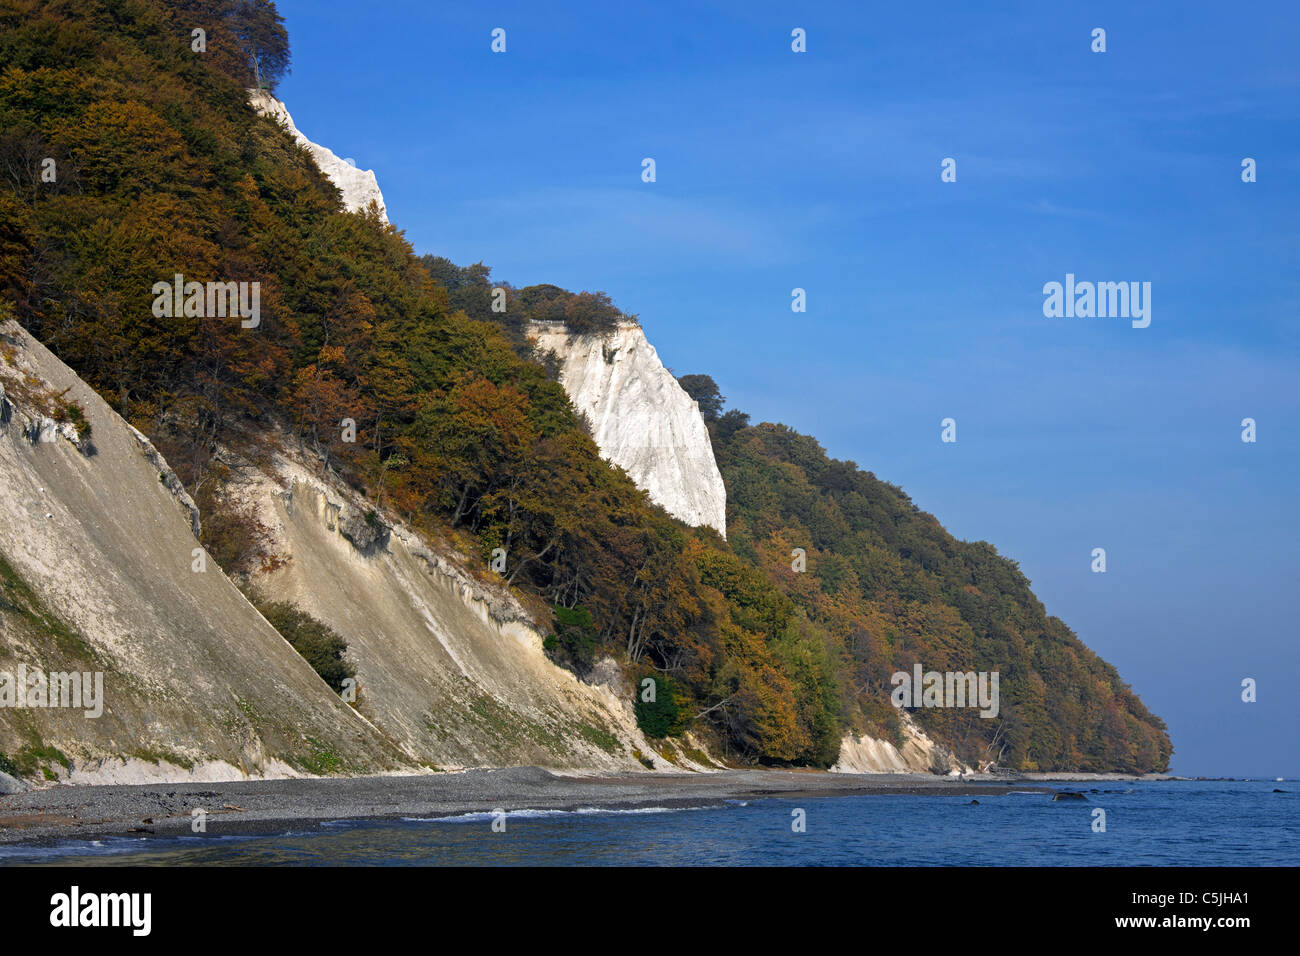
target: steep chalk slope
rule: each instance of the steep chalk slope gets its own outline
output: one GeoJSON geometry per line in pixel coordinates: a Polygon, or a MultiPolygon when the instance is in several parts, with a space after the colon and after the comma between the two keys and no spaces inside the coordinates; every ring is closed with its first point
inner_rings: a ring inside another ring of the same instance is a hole
{"type": "Polygon", "coordinates": [[[340,158],[329,149],[311,141],[298,130],[284,104],[264,90],[249,90],[249,102],[261,115],[268,116],[285,126],[298,143],[309,150],[319,168],[341,191],[345,208],[349,211],[363,210],[373,201],[377,204],[381,220],[388,222],[385,203],[373,170],[362,170],[340,158]]]}
{"type": "Polygon", "coordinates": [[[300,463],[281,456],[274,477],[259,476],[248,481],[240,493],[259,508],[260,518],[271,530],[272,547],[283,566],[258,576],[255,584],[267,597],[295,604],[339,633],[349,643],[348,657],[357,665],[358,709],[414,758],[444,768],[531,764],[560,770],[643,770],[636,751],[665,768],[635,724],[630,693],[616,667],[603,667],[609,684],[586,684],[545,657],[541,637],[518,602],[505,590],[477,581],[410,531],[379,519],[368,503],[340,485],[315,478],[300,463]]]}
{"type": "Polygon", "coordinates": [[[843,736],[838,760],[830,771],[842,773],[937,773],[958,774],[971,772],[971,768],[964,765],[948,750],[931,739],[904,710],[901,714],[904,740],[901,748],[886,740],[851,734],[843,736]]]}
{"type": "Polygon", "coordinates": [[[209,559],[204,572],[195,570],[196,512],[160,455],[62,363],[12,321],[0,326],[0,382],[8,396],[0,401],[0,684],[26,670],[103,672],[103,716],[87,718],[83,708],[0,706],[0,750],[9,766],[45,776],[97,782],[351,771],[377,772],[414,766],[382,734],[340,700],[209,559]],[[58,399],[79,403],[91,428],[88,436],[43,417],[58,399]]]}
{"type": "Polygon", "coordinates": [[[667,511],[692,526],[709,526],[726,535],[726,491],[715,461],[708,432],[697,405],[664,366],[639,325],[625,322],[609,333],[598,335],[572,335],[559,323],[533,323],[528,335],[540,352],[554,352],[560,363],[561,381],[576,409],[587,416],[593,427],[593,436],[605,458],[625,469],[636,484],[667,511]]]}

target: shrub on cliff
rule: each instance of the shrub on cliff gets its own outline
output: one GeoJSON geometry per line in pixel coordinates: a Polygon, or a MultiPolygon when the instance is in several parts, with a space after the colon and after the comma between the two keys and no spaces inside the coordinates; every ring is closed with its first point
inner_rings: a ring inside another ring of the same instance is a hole
{"type": "Polygon", "coordinates": [[[581,606],[571,609],[558,605],[554,607],[555,631],[544,640],[544,647],[553,659],[568,666],[580,676],[586,676],[593,666],[599,637],[598,630],[589,611],[581,606]]]}
{"type": "Polygon", "coordinates": [[[712,377],[704,374],[688,374],[677,377],[679,384],[697,404],[701,415],[707,423],[717,420],[723,410],[725,399],[721,394],[718,386],[712,377]]]}
{"type": "Polygon", "coordinates": [[[686,727],[687,721],[678,700],[680,687],[672,678],[661,674],[654,674],[637,681],[634,709],[638,725],[648,737],[658,739],[682,732],[686,727]],[[653,694],[646,692],[646,679],[654,682],[652,686],[653,694]]]}
{"type": "Polygon", "coordinates": [[[343,691],[345,679],[356,677],[355,668],[343,658],[348,646],[343,638],[325,624],[291,604],[283,602],[260,603],[258,609],[267,620],[336,692],[343,691]]]}

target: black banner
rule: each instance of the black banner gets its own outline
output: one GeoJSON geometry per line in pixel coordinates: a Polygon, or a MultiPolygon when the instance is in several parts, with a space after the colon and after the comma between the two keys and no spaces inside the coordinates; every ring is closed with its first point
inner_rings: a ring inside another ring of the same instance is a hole
{"type": "Polygon", "coordinates": [[[876,944],[895,937],[917,943],[979,945],[1051,932],[1053,941],[1132,936],[1181,941],[1197,935],[1225,943],[1259,928],[1283,929],[1281,886],[1295,883],[1297,869],[1161,868],[1106,868],[962,869],[956,868],[820,869],[588,869],[539,872],[537,868],[497,869],[371,868],[132,868],[38,867],[0,869],[6,929],[12,940],[77,935],[82,942],[95,936],[133,943],[245,942],[350,944],[425,934],[439,925],[456,936],[467,930],[495,943],[577,933],[590,940],[626,938],[640,928],[652,933],[701,932],[770,943],[773,925],[876,944]]]}

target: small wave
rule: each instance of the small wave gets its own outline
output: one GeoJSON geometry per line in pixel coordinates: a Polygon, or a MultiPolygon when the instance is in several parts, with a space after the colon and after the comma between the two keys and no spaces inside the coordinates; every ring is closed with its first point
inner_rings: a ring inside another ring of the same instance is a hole
{"type": "Polygon", "coordinates": [[[430,817],[402,817],[403,822],[422,823],[428,822],[447,823],[468,823],[493,821],[503,814],[507,819],[536,819],[582,815],[639,815],[668,813],[692,810],[708,809],[705,807],[657,807],[623,808],[580,807],[575,809],[537,809],[531,808],[513,809],[499,812],[471,812],[453,815],[430,817]]]}

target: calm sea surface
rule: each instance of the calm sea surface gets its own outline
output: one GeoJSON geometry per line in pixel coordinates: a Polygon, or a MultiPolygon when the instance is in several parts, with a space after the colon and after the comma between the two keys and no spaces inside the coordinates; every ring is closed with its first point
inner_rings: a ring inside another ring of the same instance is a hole
{"type": "Polygon", "coordinates": [[[885,795],[734,802],[722,807],[625,811],[516,811],[507,815],[505,832],[493,832],[491,815],[377,822],[343,821],[268,836],[198,836],[70,842],[55,848],[0,847],[0,864],[267,865],[1240,865],[1300,865],[1300,783],[1288,782],[1150,782],[1059,785],[1085,793],[1087,801],[1053,801],[1050,794],[1018,793],[972,797],[885,795]],[[1093,832],[1094,809],[1104,809],[1106,832],[1093,832]],[[806,832],[792,831],[797,809],[805,812],[806,832]]]}

